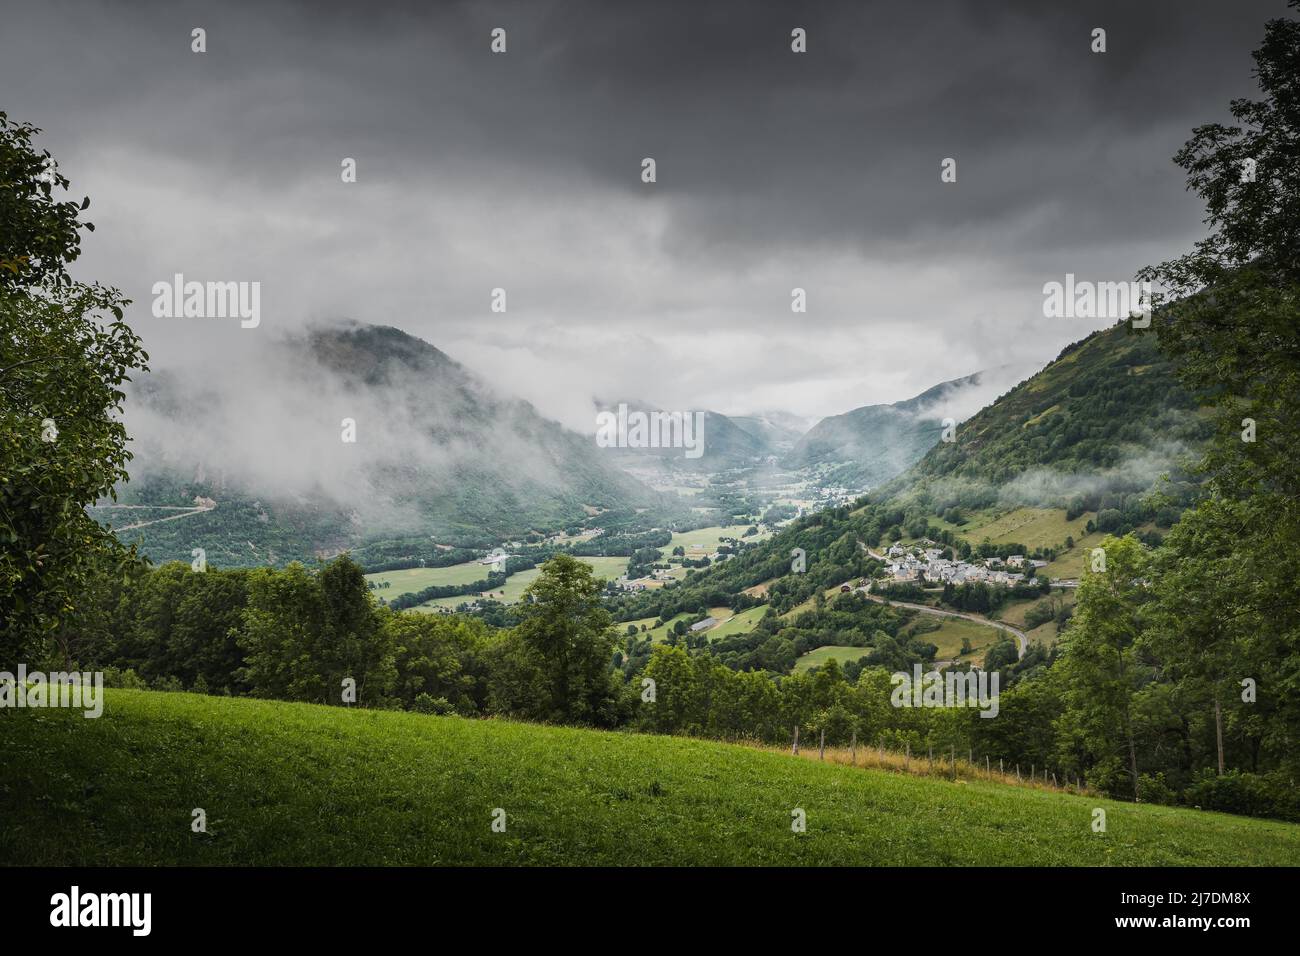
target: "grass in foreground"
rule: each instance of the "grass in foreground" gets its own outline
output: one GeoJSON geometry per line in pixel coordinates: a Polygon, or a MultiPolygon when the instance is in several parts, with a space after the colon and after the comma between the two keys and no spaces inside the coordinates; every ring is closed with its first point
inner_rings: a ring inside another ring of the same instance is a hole
{"type": "Polygon", "coordinates": [[[281,864],[976,865],[1300,864],[1300,826],[973,781],[951,782],[796,758],[780,753],[704,741],[179,694],[117,690],[108,692],[104,716],[94,721],[67,710],[0,712],[0,741],[7,771],[0,779],[0,860],[20,864],[281,864]],[[191,832],[191,810],[205,808],[209,833],[191,832]],[[1107,833],[1091,831],[1093,807],[1107,812],[1107,833]],[[506,810],[507,832],[491,832],[492,810],[506,810]],[[795,807],[807,815],[807,833],[790,832],[795,807]]]}

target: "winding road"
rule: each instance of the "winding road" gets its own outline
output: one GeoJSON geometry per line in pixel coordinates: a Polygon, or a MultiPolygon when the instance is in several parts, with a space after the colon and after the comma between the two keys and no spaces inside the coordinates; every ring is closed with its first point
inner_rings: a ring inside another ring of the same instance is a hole
{"type": "Polygon", "coordinates": [[[90,507],[106,509],[123,510],[176,511],[180,513],[157,519],[133,523],[112,529],[115,533],[136,529],[163,522],[176,520],[201,513],[205,513],[214,509],[205,507],[194,507],[110,504],[111,505],[95,505],[90,507]]]}
{"type": "Polygon", "coordinates": [[[869,593],[869,587],[860,587],[855,589],[869,600],[915,610],[920,612],[943,617],[959,618],[1005,631],[1013,635],[1018,643],[1018,657],[1023,658],[1027,650],[1027,636],[1023,631],[1008,624],[967,613],[943,610],[925,605],[893,600],[869,593]]]}
{"type": "MultiPolygon", "coordinates": [[[[869,599],[877,602],[890,604],[937,616],[960,618],[1008,632],[1016,638],[1018,645],[1018,656],[1022,660],[1027,650],[1028,641],[1025,632],[1005,623],[966,613],[944,610],[924,605],[891,600],[869,593],[870,584],[864,587],[856,587],[855,590],[869,599]]],[[[857,544],[872,557],[881,561],[886,561],[887,557],[874,551],[859,539],[857,544]]]]}

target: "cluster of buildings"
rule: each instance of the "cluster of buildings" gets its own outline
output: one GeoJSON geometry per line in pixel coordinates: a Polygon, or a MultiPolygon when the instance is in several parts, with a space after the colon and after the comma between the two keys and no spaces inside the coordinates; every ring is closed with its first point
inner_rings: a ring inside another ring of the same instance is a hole
{"type": "Polygon", "coordinates": [[[1045,566],[1047,562],[1028,559],[1023,555],[1012,555],[1003,560],[992,558],[977,563],[945,558],[942,548],[893,545],[886,552],[886,570],[892,581],[898,583],[923,581],[928,583],[957,585],[976,582],[1012,586],[1022,582],[1027,571],[1045,566]]]}
{"type": "Polygon", "coordinates": [[[813,511],[852,504],[864,492],[845,486],[819,486],[812,490],[815,497],[815,505],[813,511]]]}

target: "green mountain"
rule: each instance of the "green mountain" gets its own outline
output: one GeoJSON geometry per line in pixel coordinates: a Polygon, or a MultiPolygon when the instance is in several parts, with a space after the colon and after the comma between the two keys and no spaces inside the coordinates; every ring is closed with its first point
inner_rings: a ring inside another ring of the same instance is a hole
{"type": "Polygon", "coordinates": [[[980,385],[982,375],[976,374],[937,385],[910,399],[891,404],[863,406],[842,414],[824,418],[800,438],[783,462],[788,468],[829,466],[828,478],[834,483],[857,487],[874,486],[897,476],[917,461],[941,439],[942,421],[934,412],[964,387],[980,385]]]}
{"type": "Polygon", "coordinates": [[[791,414],[778,411],[773,411],[741,416],[729,416],[731,422],[761,441],[771,453],[784,455],[790,451],[799,440],[808,430],[807,422],[791,414]]]}
{"type": "Polygon", "coordinates": [[[1123,532],[1145,526],[1167,527],[1197,491],[1196,482],[1182,468],[1184,459],[1195,458],[1211,430],[1192,396],[1175,381],[1173,365],[1158,351],[1153,333],[1130,334],[1123,325],[1094,333],[1065,349],[1054,361],[957,427],[955,443],[938,442],[905,472],[868,494],[866,509],[830,509],[807,516],[733,559],[696,573],[681,586],[625,599],[627,619],[669,614],[731,602],[745,589],[781,578],[766,594],[766,603],[786,604],[862,573],[861,542],[875,542],[895,526],[920,537],[942,517],[961,524],[963,515],[980,509],[992,515],[1027,506],[1064,510],[1068,518],[1094,512],[1097,530],[1123,532]],[[789,576],[790,550],[802,547],[808,554],[807,574],[789,576]]]}
{"type": "Polygon", "coordinates": [[[1132,332],[1124,324],[1096,332],[1064,349],[1054,361],[958,426],[954,442],[938,442],[905,474],[888,486],[886,494],[923,484],[939,487],[948,484],[1001,492],[1010,503],[1061,505],[1076,495],[1094,499],[1105,493],[1139,492],[1150,488],[1164,471],[1177,470],[1182,458],[1196,451],[1209,434],[1194,397],[1178,384],[1172,364],[1158,348],[1154,332],[1132,332]]]}
{"type": "MultiPolygon", "coordinates": [[[[760,429],[743,427],[731,418],[715,411],[705,410],[700,428],[703,441],[702,452],[696,457],[688,457],[682,447],[600,448],[605,460],[634,471],[646,468],[655,471],[719,472],[752,464],[774,453],[767,436],[760,429]]],[[[629,413],[637,412],[650,413],[663,410],[647,403],[634,401],[610,402],[597,402],[598,410],[616,413],[621,405],[626,405],[629,413]]],[[[683,414],[695,415],[696,411],[688,411],[683,414]]]]}
{"type": "Polygon", "coordinates": [[[275,344],[259,368],[246,372],[239,386],[164,373],[151,375],[129,398],[127,424],[138,437],[131,482],[120,489],[120,502],[137,508],[95,510],[152,558],[189,560],[192,548],[204,547],[208,560],[225,566],[279,563],[352,548],[360,561],[437,557],[437,545],[487,546],[508,538],[595,522],[612,528],[645,526],[674,512],[671,502],[601,458],[593,441],[541,416],[529,403],[502,395],[434,346],[394,328],[356,325],[318,330],[275,344]],[[194,506],[195,499],[210,499],[216,506],[189,514],[139,508],[194,506]],[[354,422],[356,442],[344,441],[343,426],[354,422]]]}

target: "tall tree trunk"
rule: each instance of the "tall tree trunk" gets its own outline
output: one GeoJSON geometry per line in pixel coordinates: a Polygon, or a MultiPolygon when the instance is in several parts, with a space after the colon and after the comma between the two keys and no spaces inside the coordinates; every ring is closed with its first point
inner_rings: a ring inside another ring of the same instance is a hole
{"type": "Polygon", "coordinates": [[[1130,770],[1135,802],[1140,802],[1139,793],[1135,743],[1132,724],[1131,705],[1131,688],[1127,680],[1122,649],[1116,646],[1117,655],[1118,671],[1123,687],[1123,723],[1128,746],[1130,770]]]}
{"type": "Polygon", "coordinates": [[[1133,789],[1135,802],[1139,802],[1138,777],[1134,737],[1130,726],[1127,733],[1130,764],[1130,771],[1133,783],[1133,789]]]}
{"type": "Polygon", "coordinates": [[[1218,767],[1219,776],[1223,774],[1225,769],[1222,712],[1220,700],[1216,691],[1214,701],[1216,732],[1218,767]]]}

